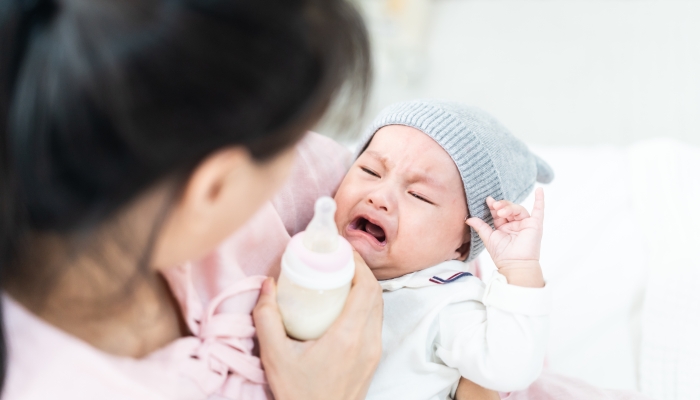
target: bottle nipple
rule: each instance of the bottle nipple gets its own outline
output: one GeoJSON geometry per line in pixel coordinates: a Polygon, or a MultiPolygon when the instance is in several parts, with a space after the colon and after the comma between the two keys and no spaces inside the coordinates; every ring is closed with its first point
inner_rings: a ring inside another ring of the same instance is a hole
{"type": "Polygon", "coordinates": [[[315,204],[313,218],[307,227],[302,240],[303,245],[309,250],[316,253],[331,253],[337,250],[338,246],[338,231],[334,219],[336,208],[336,203],[331,197],[325,196],[318,199],[315,204]]]}

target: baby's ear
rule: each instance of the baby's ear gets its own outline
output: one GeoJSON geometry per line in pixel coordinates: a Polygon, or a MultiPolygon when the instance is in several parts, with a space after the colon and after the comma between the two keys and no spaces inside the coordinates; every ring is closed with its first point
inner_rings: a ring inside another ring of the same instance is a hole
{"type": "Polygon", "coordinates": [[[458,253],[458,257],[455,259],[462,261],[466,260],[469,254],[471,246],[471,236],[470,229],[466,229],[466,233],[465,233],[462,245],[457,249],[456,248],[456,253],[458,253]]]}

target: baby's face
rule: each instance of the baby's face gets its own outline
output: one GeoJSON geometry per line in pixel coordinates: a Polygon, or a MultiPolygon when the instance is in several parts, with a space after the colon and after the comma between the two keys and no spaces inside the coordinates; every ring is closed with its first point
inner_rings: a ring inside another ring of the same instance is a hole
{"type": "Polygon", "coordinates": [[[336,222],[341,233],[360,254],[379,280],[389,279],[429,267],[444,261],[465,258],[469,239],[468,227],[464,222],[467,215],[466,201],[461,178],[455,164],[445,150],[427,135],[416,129],[400,125],[391,125],[382,128],[375,134],[368,147],[355,162],[343,180],[335,197],[337,204],[336,222]]]}

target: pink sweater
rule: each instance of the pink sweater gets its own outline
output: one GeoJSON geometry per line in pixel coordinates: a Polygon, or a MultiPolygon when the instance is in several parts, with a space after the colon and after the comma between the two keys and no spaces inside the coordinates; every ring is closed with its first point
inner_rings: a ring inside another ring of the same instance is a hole
{"type": "Polygon", "coordinates": [[[97,400],[124,399],[266,399],[265,378],[258,358],[252,355],[254,329],[250,314],[257,300],[259,287],[265,276],[279,275],[279,261],[290,236],[304,229],[312,217],[314,200],[323,195],[333,195],[349,165],[350,153],[336,142],[316,134],[310,134],[299,144],[297,161],[288,184],[240,230],[202,261],[172,269],[166,277],[194,336],[181,338],[142,359],[119,357],[105,353],[37,318],[8,296],[4,294],[3,307],[9,352],[9,370],[2,399],[9,400],[81,399],[97,400]]]}
{"type": "MultiPolygon", "coordinates": [[[[217,250],[202,261],[172,269],[166,276],[193,335],[179,339],[142,359],[119,357],[102,352],[37,318],[8,296],[3,295],[3,309],[9,352],[9,370],[2,400],[94,400],[131,399],[135,400],[264,399],[268,397],[264,374],[258,358],[251,354],[255,330],[250,315],[258,296],[258,291],[264,275],[279,275],[279,260],[290,237],[305,228],[312,216],[314,201],[320,196],[334,194],[350,162],[350,152],[333,141],[316,134],[310,134],[298,146],[298,159],[288,183],[272,201],[266,204],[241,230],[221,244],[217,250]]],[[[588,399],[595,398],[618,399],[644,399],[636,394],[603,391],[579,381],[545,372],[528,390],[504,395],[510,400],[588,399]]]]}

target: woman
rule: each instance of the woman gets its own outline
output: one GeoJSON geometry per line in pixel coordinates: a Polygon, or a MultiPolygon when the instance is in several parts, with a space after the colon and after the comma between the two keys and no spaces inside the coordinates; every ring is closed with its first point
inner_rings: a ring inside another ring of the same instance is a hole
{"type": "MultiPolygon", "coordinates": [[[[3,399],[154,399],[265,398],[268,386],[277,399],[363,399],[380,355],[382,295],[375,279],[360,258],[350,297],[341,316],[321,340],[301,343],[286,338],[274,300],[274,283],[260,275],[274,274],[277,254],[264,249],[282,248],[289,234],[304,228],[315,196],[330,193],[340,177],[331,175],[311,182],[305,164],[317,160],[320,173],[344,170],[327,166],[343,161],[304,141],[296,150],[302,156],[291,185],[305,183],[275,197],[276,207],[299,207],[279,214],[267,200],[290,172],[297,141],[318,120],[344,81],[362,98],[366,92],[369,72],[366,34],[357,13],[342,0],[0,0],[0,283],[3,292],[0,337],[0,381],[3,399]],[[215,254],[201,258],[263,206],[245,232],[230,239],[215,254]],[[227,245],[237,248],[237,260],[222,259],[227,245]],[[252,338],[257,328],[264,374],[252,338]],[[255,329],[250,315],[262,287],[262,295],[255,311],[255,329]]],[[[458,392],[474,399],[494,396],[465,381],[458,392]]]]}
{"type": "MultiPolygon", "coordinates": [[[[265,1],[129,0],[0,0],[0,260],[3,294],[2,380],[6,399],[83,398],[263,398],[266,379],[253,352],[251,320],[244,312],[223,318],[193,307],[181,265],[203,256],[250,217],[283,182],[294,159],[293,146],[320,117],[335,94],[348,78],[361,98],[366,92],[369,72],[366,34],[357,13],[342,0],[265,1]],[[182,316],[177,301],[189,308],[182,316]]],[[[326,398],[331,387],[335,398],[362,398],[378,361],[381,323],[381,294],[374,278],[359,258],[357,272],[346,309],[324,339],[297,346],[275,324],[274,308],[261,305],[256,314],[267,378],[276,398],[326,398]],[[344,362],[328,363],[328,356],[344,362]]],[[[260,276],[247,276],[225,296],[254,296],[264,282],[260,276]]],[[[269,294],[271,283],[266,282],[262,291],[269,294]]]]}

